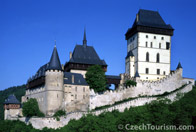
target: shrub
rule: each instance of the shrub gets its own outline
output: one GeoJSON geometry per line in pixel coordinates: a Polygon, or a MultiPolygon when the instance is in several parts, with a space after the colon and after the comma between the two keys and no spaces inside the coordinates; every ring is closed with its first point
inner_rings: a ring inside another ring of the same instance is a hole
{"type": "Polygon", "coordinates": [[[44,115],[39,109],[38,103],[36,99],[32,98],[27,101],[28,102],[23,103],[22,111],[24,116],[29,117],[36,116],[40,117],[44,117],[44,115]]]}
{"type": "Polygon", "coordinates": [[[137,84],[135,81],[131,80],[126,80],[125,85],[127,87],[132,86],[136,86],[137,84]]]}
{"type": "Polygon", "coordinates": [[[66,111],[62,110],[58,110],[54,115],[54,117],[58,117],[66,115],[66,111]]]}

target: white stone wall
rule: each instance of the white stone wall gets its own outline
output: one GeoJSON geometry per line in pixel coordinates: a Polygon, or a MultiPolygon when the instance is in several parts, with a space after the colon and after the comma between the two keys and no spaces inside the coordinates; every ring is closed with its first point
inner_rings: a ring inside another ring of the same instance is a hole
{"type": "MultiPolygon", "coordinates": [[[[34,128],[38,129],[42,129],[45,127],[56,129],[57,128],[62,127],[68,124],[68,122],[72,119],[78,120],[79,119],[84,115],[88,114],[88,112],[74,112],[69,114],[65,117],[61,117],[60,120],[61,121],[56,121],[56,119],[54,118],[31,118],[28,123],[30,122],[34,128]]],[[[116,105],[110,107],[102,110],[98,110],[93,112],[90,112],[95,115],[98,115],[104,112],[110,112],[114,110],[118,110],[121,112],[125,112],[123,111],[127,108],[128,110],[131,106],[132,107],[144,105],[147,103],[149,103],[154,100],[158,100],[157,99],[156,97],[146,97],[144,98],[139,98],[126,102],[116,105]]],[[[192,90],[192,85],[194,84],[188,84],[187,86],[180,90],[169,95],[164,97],[165,98],[171,99],[171,101],[175,101],[177,93],[186,93],[192,90]]],[[[25,122],[25,118],[20,118],[18,119],[24,122],[25,122]]],[[[14,119],[13,117],[12,119],[14,119]]]]}
{"type": "Polygon", "coordinates": [[[21,116],[22,116],[22,109],[21,108],[19,109],[5,109],[4,112],[4,120],[9,120],[13,118],[17,118],[21,116]]]}
{"type": "Polygon", "coordinates": [[[103,94],[100,94],[100,95],[96,93],[95,94],[93,90],[91,90],[90,106],[90,109],[94,109],[94,108],[110,104],[114,104],[116,102],[124,99],[137,97],[140,96],[149,96],[162,94],[165,92],[170,92],[180,87],[185,83],[182,78],[182,69],[179,69],[174,72],[174,73],[169,75],[165,78],[158,81],[154,81],[154,82],[138,80],[137,82],[137,86],[136,87],[120,88],[119,90],[111,91],[107,91],[103,94]]]}

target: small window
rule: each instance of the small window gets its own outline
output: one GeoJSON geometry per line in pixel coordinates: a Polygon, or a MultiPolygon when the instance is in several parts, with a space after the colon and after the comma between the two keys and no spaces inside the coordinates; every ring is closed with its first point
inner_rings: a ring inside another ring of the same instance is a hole
{"type": "Polygon", "coordinates": [[[161,50],[161,43],[159,43],[159,47],[161,50]]]}
{"type": "Polygon", "coordinates": [[[85,95],[83,95],[83,99],[85,99],[85,95]]]}
{"type": "Polygon", "coordinates": [[[146,47],[148,47],[148,42],[146,40],[146,47]]]}
{"type": "Polygon", "coordinates": [[[133,42],[135,38],[136,37],[133,37],[133,42]]]}
{"type": "Polygon", "coordinates": [[[170,48],[170,43],[168,42],[166,42],[166,49],[169,50],[170,48]]]}
{"type": "Polygon", "coordinates": [[[146,35],[146,38],[148,38],[148,35],[146,35]]]}
{"type": "Polygon", "coordinates": [[[157,75],[160,75],[160,69],[157,69],[157,75]]]}
{"type": "Polygon", "coordinates": [[[75,87],[75,91],[77,91],[77,87],[75,87]]]}
{"type": "Polygon", "coordinates": [[[151,41],[151,49],[153,47],[153,43],[151,41]]]}
{"type": "Polygon", "coordinates": [[[148,79],[148,77],[145,78],[148,79]]]}
{"type": "Polygon", "coordinates": [[[160,38],[163,40],[164,40],[164,37],[160,38]]]}
{"type": "Polygon", "coordinates": [[[160,55],[161,54],[157,53],[156,60],[157,63],[161,62],[160,61],[160,55]]]}
{"type": "Polygon", "coordinates": [[[149,62],[149,53],[147,51],[146,56],[146,61],[149,62]]]}
{"type": "Polygon", "coordinates": [[[77,95],[75,95],[75,99],[77,99],[77,95]]]}
{"type": "Polygon", "coordinates": [[[57,97],[58,99],[58,95],[57,93],[57,97]]]}
{"type": "Polygon", "coordinates": [[[164,70],[163,74],[165,75],[166,74],[164,70]]]}
{"type": "Polygon", "coordinates": [[[149,69],[147,67],[146,69],[146,74],[150,73],[149,72],[149,69]]]}
{"type": "Polygon", "coordinates": [[[159,77],[156,78],[159,79],[159,77]]]}
{"type": "Polygon", "coordinates": [[[85,87],[83,87],[83,92],[85,92],[85,87]]]}
{"type": "Polygon", "coordinates": [[[156,36],[154,36],[154,39],[156,39],[156,36]]]}

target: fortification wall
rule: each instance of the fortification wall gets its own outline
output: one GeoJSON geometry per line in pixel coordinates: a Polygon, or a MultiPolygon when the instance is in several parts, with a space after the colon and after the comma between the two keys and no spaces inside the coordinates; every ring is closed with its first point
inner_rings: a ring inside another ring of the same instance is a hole
{"type": "Polygon", "coordinates": [[[91,95],[90,100],[90,110],[94,109],[94,108],[106,105],[111,105],[118,101],[124,100],[124,99],[137,97],[142,96],[147,96],[158,95],[162,94],[166,92],[170,92],[180,87],[187,82],[183,81],[182,74],[182,69],[179,69],[173,72],[173,73],[158,81],[152,81],[154,82],[147,81],[137,80],[137,86],[135,87],[128,87],[128,88],[121,86],[122,87],[118,89],[120,90],[111,91],[107,91],[103,94],[101,94],[95,93],[92,89],[90,94],[91,95]]]}
{"type": "MultiPolygon", "coordinates": [[[[32,118],[27,122],[28,121],[24,118],[19,118],[19,120],[28,123],[26,124],[31,123],[33,127],[37,129],[41,129],[45,127],[56,129],[57,128],[62,127],[68,124],[68,122],[72,119],[78,120],[79,119],[83,116],[89,113],[87,112],[75,112],[67,115],[66,118],[61,116],[60,121],[58,121],[54,118],[32,118]]],[[[128,109],[131,107],[139,106],[144,105],[147,103],[149,103],[154,100],[157,100],[157,97],[139,97],[139,98],[126,102],[116,105],[110,107],[105,109],[99,110],[92,112],[91,113],[95,115],[98,115],[104,112],[110,112],[114,110],[119,110],[117,111],[123,112],[126,108],[128,109]]],[[[183,88],[179,90],[164,97],[165,98],[171,99],[171,101],[175,101],[177,93],[186,93],[192,90],[192,83],[189,84],[183,88]]]]}

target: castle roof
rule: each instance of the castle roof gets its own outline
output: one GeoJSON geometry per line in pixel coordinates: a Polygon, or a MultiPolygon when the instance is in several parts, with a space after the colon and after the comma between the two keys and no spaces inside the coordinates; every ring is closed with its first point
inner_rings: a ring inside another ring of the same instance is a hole
{"type": "Polygon", "coordinates": [[[79,85],[88,85],[84,78],[81,74],[68,72],[64,72],[64,84],[79,85]]]}
{"type": "Polygon", "coordinates": [[[13,95],[9,95],[7,99],[5,100],[4,104],[21,104],[16,98],[14,94],[13,95]]]}
{"type": "Polygon", "coordinates": [[[126,59],[131,56],[134,56],[131,50],[127,53],[126,59]]]}
{"type": "Polygon", "coordinates": [[[179,61],[177,68],[177,69],[182,68],[181,63],[179,61]]]}
{"type": "Polygon", "coordinates": [[[103,65],[107,65],[105,61],[100,59],[94,48],[92,46],[82,45],[76,45],[73,52],[72,57],[69,61],[69,62],[73,63],[88,64],[103,65]]]}
{"type": "Polygon", "coordinates": [[[137,14],[134,22],[131,28],[129,28],[125,35],[126,35],[126,39],[128,39],[133,35],[138,32],[142,32],[158,34],[168,35],[172,36],[173,34],[173,30],[174,30],[170,24],[166,24],[160,15],[158,11],[154,11],[148,10],[140,9],[137,14]]]}
{"type": "Polygon", "coordinates": [[[134,78],[139,77],[141,76],[139,74],[137,70],[134,76],[134,78]]]}
{"type": "Polygon", "coordinates": [[[53,50],[53,51],[49,64],[48,70],[62,70],[62,68],[58,54],[56,46],[56,44],[53,50]]]}
{"type": "Polygon", "coordinates": [[[137,25],[152,27],[160,28],[173,29],[171,25],[167,25],[164,21],[160,15],[158,11],[154,11],[148,10],[140,9],[132,27],[136,26],[137,25]]]}

